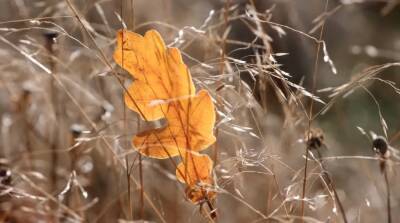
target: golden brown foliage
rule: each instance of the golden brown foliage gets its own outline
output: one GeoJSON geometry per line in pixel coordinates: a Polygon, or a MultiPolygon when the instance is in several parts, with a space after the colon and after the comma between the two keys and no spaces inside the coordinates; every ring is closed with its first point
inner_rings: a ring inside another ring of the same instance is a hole
{"type": "Polygon", "coordinates": [[[120,30],[117,35],[117,47],[114,54],[114,60],[132,75],[135,80],[125,94],[125,102],[128,107],[139,114],[145,121],[153,121],[165,118],[168,123],[165,127],[140,133],[133,138],[133,146],[142,154],[153,158],[164,159],[179,156],[183,162],[178,165],[176,173],[178,180],[187,184],[188,197],[191,201],[196,202],[213,197],[214,193],[206,192],[203,186],[212,184],[211,172],[213,163],[207,155],[203,155],[196,153],[205,149],[216,141],[213,131],[216,117],[214,105],[208,92],[204,89],[195,94],[195,88],[189,70],[183,62],[180,52],[177,48],[167,48],[159,33],[153,30],[149,31],[144,36],[124,30],[120,30]]]}

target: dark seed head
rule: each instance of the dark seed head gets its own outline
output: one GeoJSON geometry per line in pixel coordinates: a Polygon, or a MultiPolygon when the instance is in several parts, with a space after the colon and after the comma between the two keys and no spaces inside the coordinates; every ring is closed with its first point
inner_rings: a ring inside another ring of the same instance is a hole
{"type": "Polygon", "coordinates": [[[54,41],[55,37],[56,39],[58,35],[58,33],[54,31],[48,31],[44,33],[44,35],[48,40],[53,41],[54,41]]]}
{"type": "Polygon", "coordinates": [[[82,125],[78,124],[73,124],[72,126],[71,124],[70,130],[74,138],[78,138],[82,133],[84,129],[84,127],[82,125]]]}
{"type": "Polygon", "coordinates": [[[377,136],[373,141],[373,150],[378,154],[383,156],[384,155],[385,155],[388,150],[388,144],[385,138],[381,136],[377,136]]]}
{"type": "Polygon", "coordinates": [[[11,172],[8,168],[4,167],[0,167],[0,184],[5,185],[10,185],[11,183],[11,172]]]}
{"type": "Polygon", "coordinates": [[[0,177],[4,177],[8,175],[7,172],[9,171],[6,169],[0,169],[0,177]]]}
{"type": "Polygon", "coordinates": [[[312,149],[319,149],[323,144],[324,146],[324,137],[323,133],[321,129],[311,129],[308,133],[308,134],[306,133],[305,139],[309,148],[312,149]]]}

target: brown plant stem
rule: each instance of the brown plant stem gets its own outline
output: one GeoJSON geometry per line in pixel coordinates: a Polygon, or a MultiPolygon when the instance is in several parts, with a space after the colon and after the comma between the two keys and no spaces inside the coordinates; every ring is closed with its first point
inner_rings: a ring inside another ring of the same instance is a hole
{"type": "MultiPolygon", "coordinates": [[[[387,217],[388,223],[390,223],[392,222],[391,207],[391,199],[390,185],[388,175],[388,168],[384,168],[383,173],[385,181],[386,188],[387,192],[387,217]]],[[[386,166],[386,163],[385,164],[386,166]]]]}
{"type": "MultiPolygon", "coordinates": [[[[133,220],[133,210],[132,203],[130,177],[131,172],[130,172],[128,155],[126,155],[125,158],[125,164],[126,168],[125,170],[127,183],[128,203],[128,214],[127,216],[128,220],[133,220]]],[[[123,104],[123,116],[124,122],[123,120],[124,135],[127,135],[127,131],[126,112],[126,106],[124,102],[123,104]]],[[[121,0],[121,4],[120,13],[122,18],[124,18],[123,8],[124,4],[124,0],[121,0]]],[[[124,63],[124,55],[122,50],[122,63],[124,63]]],[[[128,143],[125,143],[125,148],[129,148],[129,147],[128,143]]],[[[124,94],[122,94],[121,99],[122,97],[122,101],[124,101],[124,94]]],[[[125,78],[123,78],[123,81],[125,81],[125,78]]],[[[121,26],[123,27],[122,23],[121,26]]],[[[133,21],[133,16],[132,19],[133,21]]]]}
{"type": "MultiPolygon", "coordinates": [[[[321,43],[324,31],[325,23],[326,22],[324,22],[321,27],[319,35],[318,44],[317,42],[316,56],[314,64],[313,77],[312,88],[312,92],[310,92],[314,95],[316,91],[317,77],[318,68],[319,64],[319,58],[321,47],[321,43]]],[[[301,222],[304,222],[304,211],[305,203],[304,201],[306,194],[307,175],[308,165],[309,153],[310,147],[308,144],[306,145],[305,156],[304,173],[302,190],[301,211],[301,215],[302,219],[301,222]]],[[[313,116],[313,114],[314,100],[311,100],[310,108],[309,111],[308,132],[310,132],[312,124],[313,116]]],[[[326,0],[324,12],[326,12],[328,8],[329,2],[329,0],[326,0]]],[[[311,136],[307,133],[307,141],[309,141],[311,136]]]]}
{"type": "Polygon", "coordinates": [[[323,172],[323,177],[328,186],[329,190],[331,190],[332,191],[335,198],[334,199],[339,208],[342,218],[344,223],[348,223],[348,222],[345,210],[343,205],[339,197],[335,186],[333,182],[332,178],[329,174],[327,170],[327,169],[323,163],[319,161],[320,160],[322,159],[322,156],[319,150],[317,149],[318,160],[317,161],[321,167],[323,172]]]}
{"type": "MultiPolygon", "coordinates": [[[[57,179],[58,158],[57,149],[59,144],[60,126],[60,107],[58,103],[58,94],[55,81],[51,78],[50,88],[50,92],[51,101],[53,105],[53,109],[55,113],[55,117],[56,123],[53,130],[53,138],[51,142],[51,168],[50,166],[51,172],[51,177],[50,190],[52,193],[55,189],[56,191],[57,179]]],[[[44,34],[46,42],[45,46],[48,52],[49,58],[49,67],[52,73],[56,75],[56,68],[54,59],[55,55],[54,44],[54,39],[58,35],[55,33],[46,33],[44,34]]]]}
{"type": "Polygon", "coordinates": [[[143,219],[144,217],[144,190],[143,173],[142,156],[143,155],[139,154],[139,170],[140,188],[140,219],[143,219]]]}

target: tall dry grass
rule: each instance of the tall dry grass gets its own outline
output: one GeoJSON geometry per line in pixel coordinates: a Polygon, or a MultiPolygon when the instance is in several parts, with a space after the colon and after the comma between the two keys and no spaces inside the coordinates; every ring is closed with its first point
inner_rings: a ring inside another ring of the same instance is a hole
{"type": "Polygon", "coordinates": [[[32,1],[0,1],[0,158],[0,219],[4,222],[285,222],[400,222],[398,181],[400,127],[399,118],[399,68],[400,50],[398,25],[399,17],[396,1],[335,1],[331,0],[267,1],[212,1],[166,1],[119,0],[115,1],[32,1]],[[164,124],[143,122],[123,104],[124,87],[132,82],[131,77],[112,61],[116,30],[125,27],[141,34],[152,27],[160,32],[169,46],[179,47],[190,69],[196,86],[207,89],[215,100],[218,115],[215,131],[217,143],[207,151],[215,162],[214,171],[216,199],[211,209],[204,203],[194,205],[185,199],[184,186],[177,182],[174,168],[168,160],[155,160],[139,155],[131,146],[131,138],[137,133],[164,124]]]}

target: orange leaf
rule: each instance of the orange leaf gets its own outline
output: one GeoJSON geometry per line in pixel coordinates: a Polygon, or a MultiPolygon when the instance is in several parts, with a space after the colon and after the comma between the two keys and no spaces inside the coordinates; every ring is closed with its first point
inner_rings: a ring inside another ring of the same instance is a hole
{"type": "Polygon", "coordinates": [[[214,105],[210,96],[206,90],[201,90],[195,96],[195,88],[189,70],[183,62],[179,49],[173,48],[167,48],[158,32],[152,30],[147,32],[144,36],[125,30],[119,30],[117,38],[117,47],[114,53],[114,60],[134,77],[134,81],[125,94],[125,104],[131,109],[139,113],[142,118],[148,121],[152,121],[164,118],[168,121],[166,127],[143,132],[135,136],[133,140],[134,147],[141,153],[147,156],[160,159],[170,158],[179,155],[184,161],[178,165],[176,172],[178,180],[187,184],[186,195],[194,203],[215,197],[215,192],[206,190],[205,185],[212,185],[211,171],[213,163],[207,155],[203,155],[196,153],[205,149],[216,141],[213,131],[216,117],[214,105]]]}
{"type": "Polygon", "coordinates": [[[166,114],[168,125],[164,128],[152,130],[136,135],[133,140],[133,146],[143,154],[150,157],[161,159],[172,157],[179,155],[183,156],[186,151],[202,151],[215,142],[215,137],[213,134],[213,129],[215,122],[215,109],[211,98],[206,90],[200,90],[197,95],[182,99],[176,100],[169,102],[169,108],[166,114]]]}
{"type": "Polygon", "coordinates": [[[194,187],[188,186],[185,191],[187,197],[191,202],[196,204],[205,200],[211,200],[215,198],[216,194],[216,192],[215,191],[207,190],[207,188],[203,187],[194,187]]]}
{"type": "Polygon", "coordinates": [[[200,154],[190,153],[186,153],[182,163],[178,165],[176,172],[177,179],[181,182],[187,184],[186,193],[187,197],[194,203],[196,203],[206,199],[211,199],[215,197],[215,192],[207,190],[207,186],[211,186],[213,184],[211,175],[213,163],[209,156],[200,154]]]}
{"type": "Polygon", "coordinates": [[[177,168],[176,173],[177,178],[180,182],[185,183],[189,186],[194,186],[199,183],[211,184],[212,182],[211,174],[213,162],[207,155],[190,153],[189,152],[185,154],[184,161],[180,163],[177,168]]]}
{"type": "Polygon", "coordinates": [[[157,120],[165,117],[169,104],[160,102],[172,100],[182,97],[195,94],[195,88],[192,82],[190,73],[187,67],[183,62],[179,50],[175,48],[167,48],[159,33],[153,30],[146,32],[145,36],[140,35],[126,30],[119,30],[117,37],[117,47],[114,53],[114,61],[130,73],[135,79],[134,83],[130,86],[125,94],[125,103],[131,109],[139,113],[143,119],[150,121],[157,120]]]}

